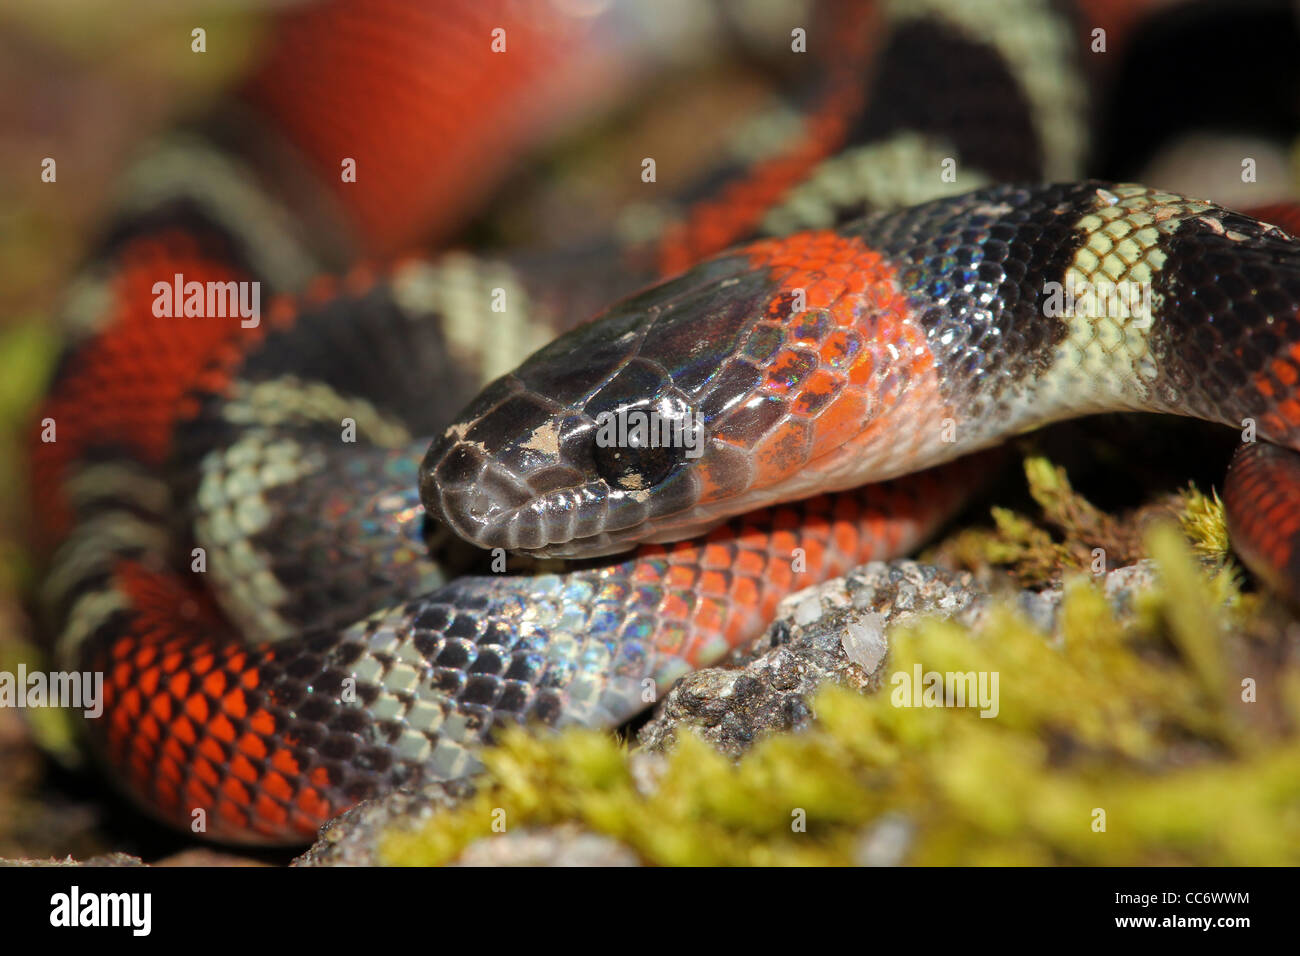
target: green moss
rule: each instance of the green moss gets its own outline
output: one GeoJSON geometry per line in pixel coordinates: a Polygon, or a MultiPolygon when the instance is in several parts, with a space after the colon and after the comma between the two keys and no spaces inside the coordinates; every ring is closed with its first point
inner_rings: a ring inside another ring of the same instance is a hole
{"type": "Polygon", "coordinates": [[[1130,562],[1138,557],[1139,540],[1134,523],[1104,512],[1074,490],[1064,470],[1041,456],[1029,455],[1022,461],[1028,489],[1041,513],[1031,517],[1000,506],[991,509],[994,529],[964,529],[939,548],[963,566],[977,569],[991,565],[1005,568],[1023,586],[1042,587],[1058,581],[1067,573],[1090,570],[1096,561],[1095,548],[1104,551],[1111,567],[1130,562]]]}
{"type": "Polygon", "coordinates": [[[1144,534],[1153,521],[1174,519],[1196,555],[1209,567],[1227,571],[1223,581],[1237,601],[1243,573],[1232,560],[1223,505],[1216,494],[1207,495],[1191,485],[1177,495],[1167,495],[1133,511],[1114,515],[1099,509],[1073,488],[1064,469],[1037,455],[1027,455],[1023,461],[1027,489],[1040,510],[1032,516],[1001,507],[990,508],[994,528],[963,528],[926,553],[932,559],[937,557],[973,570],[999,566],[1022,586],[1039,588],[1056,584],[1072,572],[1094,573],[1099,557],[1111,569],[1148,557],[1144,534]]]}
{"type": "Polygon", "coordinates": [[[1290,666],[1273,685],[1292,724],[1281,729],[1243,713],[1225,639],[1235,620],[1230,579],[1203,571],[1171,525],[1149,533],[1146,545],[1159,564],[1161,584],[1142,601],[1141,612],[1118,620],[1094,584],[1083,576],[1067,584],[1058,634],[1049,639],[1012,610],[996,611],[978,632],[938,619],[893,632],[883,691],[867,697],[830,685],[814,698],[817,719],[809,732],[765,738],[734,765],[692,735],[684,735],[653,794],[637,791],[626,751],[607,734],[577,730],[542,737],[513,728],[484,757],[488,769],[477,797],[413,832],[390,832],[382,849],[386,860],[403,865],[452,861],[472,840],[491,835],[503,812],[506,829],[574,822],[627,843],[648,862],[659,864],[841,864],[855,861],[865,832],[883,814],[906,817],[915,827],[907,862],[930,864],[1300,864],[1300,673],[1290,666]],[[982,719],[973,708],[894,706],[890,674],[911,673],[915,664],[926,671],[998,674],[998,716],[982,719]],[[806,833],[791,828],[798,815],[806,814],[806,833]]]}
{"type": "Polygon", "coordinates": [[[1231,553],[1225,513],[1217,492],[1209,496],[1190,485],[1180,496],[1179,519],[1182,530],[1197,554],[1211,559],[1226,560],[1231,553]]]}

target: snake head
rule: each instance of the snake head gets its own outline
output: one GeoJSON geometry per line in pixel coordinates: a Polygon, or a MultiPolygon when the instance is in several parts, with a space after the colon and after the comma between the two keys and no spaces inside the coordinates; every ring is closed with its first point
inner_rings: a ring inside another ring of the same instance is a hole
{"type": "Polygon", "coordinates": [[[561,337],[488,386],[429,449],[420,468],[420,492],[428,511],[477,546],[569,558],[612,554],[642,543],[693,537],[735,514],[773,503],[890,476],[880,472],[882,455],[909,462],[893,472],[919,467],[907,441],[885,431],[877,450],[846,447],[910,388],[922,334],[897,315],[900,300],[891,276],[860,243],[828,231],[743,246],[629,299],[561,337]]]}
{"type": "Polygon", "coordinates": [[[707,275],[692,274],[620,303],[596,319],[564,335],[485,388],[427,452],[420,470],[420,490],[427,509],[468,540],[480,546],[565,558],[616,553],[645,538],[646,524],[665,521],[678,528],[701,499],[710,462],[728,453],[711,445],[705,413],[708,395],[700,386],[716,374],[734,348],[754,301],[716,295],[716,284],[734,271],[716,267],[707,275]]]}

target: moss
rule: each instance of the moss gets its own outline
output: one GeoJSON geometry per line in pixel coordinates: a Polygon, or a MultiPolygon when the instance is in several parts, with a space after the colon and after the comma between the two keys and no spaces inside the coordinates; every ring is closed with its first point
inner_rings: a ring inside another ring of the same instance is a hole
{"type": "Polygon", "coordinates": [[[1216,492],[1209,496],[1190,485],[1180,496],[1178,509],[1181,528],[1196,554],[1212,559],[1227,560],[1230,554],[1230,546],[1226,518],[1222,502],[1216,492]]]}
{"type": "Polygon", "coordinates": [[[1230,576],[1202,568],[1171,524],[1151,529],[1145,544],[1158,563],[1161,583],[1142,599],[1140,612],[1118,619],[1094,583],[1082,576],[1067,583],[1057,635],[1049,638],[1009,608],[995,612],[977,633],[947,621],[931,620],[893,633],[883,690],[869,697],[829,685],[813,699],[817,720],[807,733],[764,738],[735,765],[686,733],[650,795],[637,790],[627,752],[608,735],[579,729],[541,737],[513,727],[484,755],[487,771],[477,797],[413,832],[390,832],[381,851],[397,864],[445,863],[475,839],[488,836],[503,813],[506,829],[571,821],[619,839],[655,864],[840,864],[854,862],[873,820],[903,816],[915,829],[906,861],[927,864],[1300,864],[1300,671],[1292,664],[1271,684],[1291,722],[1271,729],[1240,706],[1227,640],[1239,613],[1230,576]],[[895,706],[890,674],[911,673],[916,664],[926,671],[998,674],[998,716],[982,719],[973,708],[895,706]],[[806,833],[791,828],[799,814],[806,814],[806,833]]]}
{"type": "Polygon", "coordinates": [[[1027,488],[1040,511],[1032,516],[1001,507],[990,508],[993,528],[964,528],[924,554],[923,559],[951,563],[977,571],[993,567],[1004,569],[1021,586],[1039,588],[1058,584],[1072,572],[1096,573],[1101,566],[1110,569],[1130,564],[1148,556],[1144,534],[1154,521],[1173,519],[1179,524],[1194,553],[1209,567],[1226,569],[1233,588],[1239,590],[1243,574],[1232,560],[1223,505],[1216,494],[1207,495],[1191,485],[1176,495],[1166,495],[1132,511],[1113,515],[1099,508],[1074,489],[1064,469],[1040,456],[1031,454],[1022,459],[1027,488]]]}
{"type": "Polygon", "coordinates": [[[964,529],[935,549],[961,565],[976,570],[992,566],[1005,568],[1020,585],[1038,587],[1057,582],[1068,572],[1090,570],[1096,562],[1095,548],[1101,548],[1111,567],[1135,560],[1138,540],[1133,523],[1105,513],[1073,489],[1064,470],[1038,455],[1028,455],[1022,460],[1028,489],[1041,514],[1031,517],[1003,507],[991,508],[994,528],[964,529]]]}

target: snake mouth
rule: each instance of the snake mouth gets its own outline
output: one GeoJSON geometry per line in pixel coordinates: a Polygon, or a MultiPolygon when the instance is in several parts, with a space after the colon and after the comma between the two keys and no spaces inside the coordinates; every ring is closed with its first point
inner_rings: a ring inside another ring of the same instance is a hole
{"type": "Polygon", "coordinates": [[[626,490],[615,487],[575,465],[553,460],[525,475],[509,467],[478,442],[465,440],[450,432],[431,445],[420,467],[420,495],[427,511],[461,537],[482,549],[503,549],[539,557],[588,558],[621,553],[644,541],[647,522],[689,509],[698,497],[697,480],[685,470],[676,480],[653,490],[626,490]]]}
{"type": "Polygon", "coordinates": [[[609,535],[601,531],[606,517],[606,497],[596,481],[564,488],[539,495],[520,493],[511,480],[498,476],[489,480],[486,474],[484,480],[465,486],[435,492],[435,502],[429,510],[444,521],[460,536],[484,549],[498,548],[541,556],[556,556],[555,547],[568,543],[581,551],[586,541],[593,547],[609,544],[609,535]],[[511,493],[506,499],[500,493],[503,484],[509,486],[511,493]]]}

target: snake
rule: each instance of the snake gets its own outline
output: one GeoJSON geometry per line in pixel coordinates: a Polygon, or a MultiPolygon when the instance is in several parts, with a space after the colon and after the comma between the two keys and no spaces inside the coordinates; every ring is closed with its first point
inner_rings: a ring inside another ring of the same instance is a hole
{"type": "Polygon", "coordinates": [[[811,22],[825,62],[793,114],[799,134],[727,159],[698,186],[661,200],[662,229],[539,253],[426,253],[460,226],[546,123],[581,110],[644,26],[640,4],[575,16],[573,6],[330,0],[277,15],[267,53],[221,111],[152,143],[132,170],[62,315],[69,339],[32,438],[33,507],[46,568],[38,603],[59,665],[104,676],[104,709],[84,733],[111,780],[157,819],[221,842],[302,844],[346,808],[392,789],[472,777],[482,748],[504,724],[614,728],[647,709],[680,677],[759,637],[782,598],[867,562],[911,553],[963,506],[1008,438],[1055,421],[1106,411],[1155,411],[1250,429],[1223,487],[1235,550],[1269,588],[1300,595],[1300,244],[1292,205],[1247,213],[1146,185],[1084,178],[1090,94],[1083,62],[1091,24],[1110,22],[1118,45],[1138,12],[1024,0],[819,5],[811,22]],[[186,308],[190,280],[210,289],[256,284],[266,308],[257,316],[186,308]],[[616,431],[651,422],[677,431],[616,431]],[[493,49],[501,23],[512,55],[493,49]]]}

